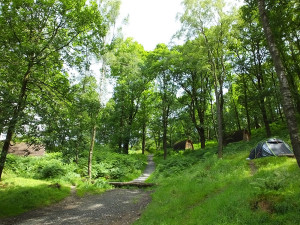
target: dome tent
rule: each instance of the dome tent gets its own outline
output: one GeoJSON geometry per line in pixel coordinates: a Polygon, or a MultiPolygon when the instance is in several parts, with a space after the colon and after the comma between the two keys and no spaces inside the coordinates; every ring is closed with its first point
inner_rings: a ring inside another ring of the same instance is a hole
{"type": "Polygon", "coordinates": [[[269,139],[269,140],[258,143],[258,145],[253,149],[251,151],[248,159],[252,159],[270,156],[294,156],[294,154],[288,145],[283,141],[279,139],[273,138],[269,139]]]}

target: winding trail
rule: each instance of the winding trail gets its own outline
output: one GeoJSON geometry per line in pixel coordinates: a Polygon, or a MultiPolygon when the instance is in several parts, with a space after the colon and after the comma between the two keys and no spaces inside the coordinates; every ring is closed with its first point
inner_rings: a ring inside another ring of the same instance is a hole
{"type": "MultiPolygon", "coordinates": [[[[67,224],[71,224],[75,225],[80,224],[84,225],[88,224],[111,225],[120,225],[131,224],[140,217],[143,210],[151,200],[151,190],[137,189],[112,189],[100,195],[91,195],[81,198],[77,197],[76,195],[72,195],[60,202],[50,206],[24,213],[18,216],[0,220],[0,225],[38,225],[59,224],[63,225],[67,224]]],[[[133,181],[135,182],[144,182],[151,174],[155,168],[153,161],[152,155],[148,155],[148,164],[143,174],[138,178],[133,181]]]]}
{"type": "Polygon", "coordinates": [[[132,181],[133,182],[145,182],[154,171],[155,169],[155,164],[153,160],[153,155],[148,155],[148,162],[147,166],[144,171],[144,173],[138,178],[132,181]]]}

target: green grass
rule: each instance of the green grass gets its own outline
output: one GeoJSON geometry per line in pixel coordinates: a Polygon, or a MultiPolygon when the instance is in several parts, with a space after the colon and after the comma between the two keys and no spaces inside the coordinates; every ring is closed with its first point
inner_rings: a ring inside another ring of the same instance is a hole
{"type": "Polygon", "coordinates": [[[16,177],[12,178],[7,178],[5,175],[0,184],[0,218],[17,215],[19,214],[38,207],[49,205],[53,203],[61,200],[70,194],[70,187],[65,186],[61,185],[58,186],[52,182],[48,181],[44,181],[25,178],[16,177]]]}
{"type": "Polygon", "coordinates": [[[82,197],[86,195],[90,195],[101,194],[107,190],[114,188],[110,185],[109,184],[106,179],[102,178],[100,178],[98,179],[89,181],[88,179],[86,180],[82,180],[76,184],[76,195],[80,197],[82,197]]]}
{"type": "MultiPolygon", "coordinates": [[[[248,142],[231,143],[224,150],[224,158],[218,159],[215,153],[217,146],[212,143],[204,150],[198,150],[180,155],[172,155],[166,161],[155,159],[159,164],[155,173],[151,178],[151,182],[159,183],[153,195],[153,199],[141,217],[135,224],[148,225],[153,224],[173,224],[198,224],[202,225],[221,224],[235,225],[240,224],[271,224],[300,224],[300,170],[294,158],[278,157],[268,157],[250,161],[245,160],[256,143],[265,137],[261,134],[254,137],[252,141],[248,142]],[[183,161],[190,161],[190,163],[179,163],[180,157],[183,161]]],[[[284,131],[278,129],[277,136],[285,140],[284,131]]]]}

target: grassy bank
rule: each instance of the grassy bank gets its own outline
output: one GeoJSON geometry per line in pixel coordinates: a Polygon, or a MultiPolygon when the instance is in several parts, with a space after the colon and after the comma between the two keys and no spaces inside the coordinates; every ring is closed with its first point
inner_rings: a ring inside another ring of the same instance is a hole
{"type": "Polygon", "coordinates": [[[70,187],[63,185],[59,185],[50,181],[45,181],[32,179],[28,179],[17,177],[11,178],[4,178],[0,185],[0,218],[16,215],[35,208],[41,206],[45,206],[55,202],[59,201],[69,195],[70,191],[70,187]]]}
{"type": "MultiPolygon", "coordinates": [[[[245,160],[248,156],[251,149],[256,145],[257,141],[264,138],[259,131],[250,142],[231,143],[224,150],[224,159],[218,159],[216,154],[217,145],[212,143],[204,150],[197,150],[192,152],[170,156],[168,160],[156,160],[159,164],[151,181],[159,184],[153,196],[153,200],[137,223],[142,225],[151,224],[202,224],[223,224],[273,224],[300,224],[300,171],[294,158],[278,157],[268,157],[249,161],[245,160]]],[[[277,136],[286,139],[286,133],[281,129],[277,129],[277,136]]]]}

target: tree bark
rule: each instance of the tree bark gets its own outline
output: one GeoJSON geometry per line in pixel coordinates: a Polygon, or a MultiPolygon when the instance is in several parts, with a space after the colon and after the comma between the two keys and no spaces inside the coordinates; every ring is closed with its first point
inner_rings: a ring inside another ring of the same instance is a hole
{"type": "MultiPolygon", "coordinates": [[[[287,77],[289,84],[292,96],[296,105],[296,109],[299,114],[300,112],[300,94],[298,90],[299,86],[298,83],[299,83],[295,75],[298,75],[298,79],[300,79],[300,68],[298,64],[300,62],[298,62],[292,45],[290,44],[289,50],[290,48],[291,59],[293,63],[293,70],[288,64],[288,63],[282,64],[286,69],[287,77]]],[[[286,54],[283,53],[283,52],[279,52],[282,57],[282,59],[283,63],[285,62],[286,54]]],[[[293,40],[289,40],[289,42],[293,42],[293,40]]]]}
{"type": "MultiPolygon", "coordinates": [[[[218,157],[222,159],[223,153],[223,132],[224,128],[223,115],[223,105],[224,101],[223,96],[223,81],[221,76],[223,76],[221,74],[217,74],[219,71],[216,64],[215,59],[213,56],[213,54],[209,45],[209,42],[204,30],[204,27],[201,27],[201,33],[203,34],[208,52],[208,56],[210,64],[212,74],[214,81],[216,99],[217,117],[217,122],[218,130],[217,128],[218,148],[218,157]]],[[[221,58],[222,63],[222,67],[223,71],[221,72],[225,72],[224,68],[224,64],[221,58]]]]}
{"type": "Polygon", "coordinates": [[[127,136],[124,141],[123,152],[125,154],[129,154],[129,139],[127,136]]]}
{"type": "Polygon", "coordinates": [[[263,119],[263,120],[265,127],[267,137],[270,137],[271,135],[271,130],[269,125],[268,116],[267,118],[267,113],[265,105],[264,97],[260,94],[259,99],[260,97],[260,107],[263,119]]]}
{"type": "MultiPolygon", "coordinates": [[[[259,42],[261,41],[257,41],[256,46],[256,54],[254,50],[253,51],[253,55],[257,63],[255,63],[257,69],[256,70],[257,87],[259,98],[259,104],[262,115],[267,137],[270,137],[271,135],[271,130],[269,124],[266,108],[265,103],[265,98],[264,89],[265,85],[264,80],[262,65],[262,57],[260,53],[260,46],[259,42]]],[[[254,80],[253,83],[255,83],[254,80]]]]}
{"type": "Polygon", "coordinates": [[[217,130],[216,131],[216,126],[213,125],[216,124],[216,120],[214,116],[214,113],[213,100],[211,96],[210,101],[210,106],[212,118],[213,128],[214,134],[216,138],[218,137],[217,130]]]}
{"type": "Polygon", "coordinates": [[[201,118],[199,118],[200,120],[200,126],[198,132],[200,137],[201,149],[205,149],[205,144],[206,140],[204,126],[204,115],[202,114],[198,116],[201,118]]]}
{"type": "Polygon", "coordinates": [[[146,123],[143,123],[142,128],[142,153],[144,156],[145,151],[146,139],[146,123]]]}
{"type": "Polygon", "coordinates": [[[201,149],[204,149],[205,147],[205,131],[203,127],[204,127],[204,110],[201,110],[199,106],[193,99],[195,99],[198,97],[196,96],[191,96],[192,100],[189,106],[190,116],[191,119],[196,129],[199,136],[199,138],[201,145],[201,149]],[[198,117],[200,124],[197,123],[195,109],[196,111],[195,107],[196,109],[197,107],[198,117]]]}
{"type": "MultiPolygon", "coordinates": [[[[168,158],[167,157],[167,135],[168,119],[168,106],[162,106],[164,107],[163,110],[163,119],[162,117],[163,121],[163,145],[164,155],[164,159],[168,158]]],[[[166,101],[165,104],[167,104],[166,101]]]]}
{"type": "Polygon", "coordinates": [[[244,105],[246,113],[247,123],[247,128],[250,135],[251,135],[251,124],[249,112],[248,101],[247,85],[246,83],[244,74],[243,76],[242,74],[243,78],[242,76],[243,80],[244,97],[245,95],[244,100],[244,105]]]}
{"type": "Polygon", "coordinates": [[[23,110],[26,102],[26,98],[27,86],[29,79],[31,71],[32,65],[32,63],[29,63],[28,68],[23,78],[22,82],[22,86],[20,92],[20,93],[17,104],[12,117],[10,120],[7,132],[6,139],[5,139],[0,158],[0,180],[1,180],[4,167],[5,166],[6,158],[12,138],[14,131],[15,133],[15,128],[17,123],[19,119],[20,114],[23,110]]]}
{"type": "Polygon", "coordinates": [[[274,77],[274,73],[270,74],[272,75],[272,78],[273,84],[275,88],[275,97],[278,113],[276,114],[279,114],[281,120],[284,121],[283,116],[281,110],[281,106],[279,96],[277,89],[277,87],[276,82],[274,77]]]}
{"type": "Polygon", "coordinates": [[[216,100],[217,113],[218,131],[218,157],[221,158],[222,158],[223,154],[223,119],[223,111],[222,100],[222,96],[221,92],[217,90],[219,88],[217,87],[215,88],[216,100]]]}
{"type": "Polygon", "coordinates": [[[291,94],[287,78],[283,64],[271,29],[269,25],[267,14],[265,8],[265,0],[258,0],[258,5],[260,16],[261,21],[263,25],[264,31],[268,44],[275,68],[277,74],[280,82],[280,88],[282,96],[282,103],[286,119],[292,145],[297,162],[300,168],[300,138],[298,126],[297,121],[295,114],[295,109],[293,105],[292,94],[291,94]]]}
{"type": "Polygon", "coordinates": [[[241,130],[240,119],[239,120],[239,115],[235,101],[233,97],[233,91],[232,86],[231,84],[230,91],[232,98],[232,102],[234,109],[236,120],[237,126],[237,130],[241,130]]]}
{"type": "Polygon", "coordinates": [[[92,177],[92,164],[93,152],[95,140],[96,134],[96,125],[94,125],[92,131],[92,135],[90,148],[89,152],[88,165],[88,175],[90,181],[92,177]]]}

